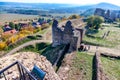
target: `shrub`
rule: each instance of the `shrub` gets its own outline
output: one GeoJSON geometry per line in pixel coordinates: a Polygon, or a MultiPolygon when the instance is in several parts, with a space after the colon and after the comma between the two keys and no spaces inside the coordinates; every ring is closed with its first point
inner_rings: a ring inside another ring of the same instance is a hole
{"type": "Polygon", "coordinates": [[[81,17],[78,15],[72,15],[67,19],[79,19],[81,17]]]}
{"type": "Polygon", "coordinates": [[[25,35],[33,34],[33,32],[26,30],[22,30],[18,33],[25,35]]]}
{"type": "Polygon", "coordinates": [[[19,36],[18,38],[18,35],[14,35],[16,36],[12,36],[9,40],[9,42],[14,43],[18,40],[19,36]]]}
{"type": "Polygon", "coordinates": [[[1,37],[3,41],[5,41],[11,37],[13,35],[11,34],[2,34],[1,37]]]}
{"type": "Polygon", "coordinates": [[[48,24],[42,24],[42,30],[47,28],[51,25],[48,24]]]}
{"type": "Polygon", "coordinates": [[[7,47],[6,42],[0,42],[0,50],[3,50],[7,47]]]}

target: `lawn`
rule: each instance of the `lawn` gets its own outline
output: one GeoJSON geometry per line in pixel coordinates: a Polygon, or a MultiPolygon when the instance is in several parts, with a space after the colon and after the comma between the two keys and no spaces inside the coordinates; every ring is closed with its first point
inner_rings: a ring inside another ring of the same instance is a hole
{"type": "Polygon", "coordinates": [[[96,31],[91,32],[93,31],[89,32],[92,34],[86,35],[85,36],[83,40],[84,43],[93,45],[98,46],[100,46],[112,48],[120,49],[120,36],[119,38],[120,32],[119,33],[120,29],[120,28],[116,27],[112,24],[108,26],[104,26],[103,28],[105,29],[101,29],[97,31],[96,31]],[[104,39],[102,39],[103,34],[108,31],[109,31],[110,31],[110,34],[108,35],[109,36],[104,39]]]}
{"type": "Polygon", "coordinates": [[[72,66],[71,64],[71,69],[69,73],[69,80],[92,80],[92,66],[93,56],[91,55],[89,55],[85,52],[77,52],[76,57],[73,61],[72,66]]]}
{"type": "MultiPolygon", "coordinates": [[[[94,69],[93,64],[94,64],[93,61],[93,55],[86,54],[88,53],[86,52],[78,52],[76,55],[76,59],[75,57],[71,66],[71,69],[69,73],[69,80],[95,80],[93,79],[95,75],[94,75],[95,73],[93,67],[94,69]]],[[[109,79],[110,80],[120,80],[120,59],[113,59],[112,57],[112,59],[108,57],[101,57],[101,61],[104,72],[109,79]]]]}
{"type": "Polygon", "coordinates": [[[105,72],[105,75],[106,73],[109,79],[110,80],[120,80],[120,59],[114,59],[102,57],[101,59],[104,72],[105,72]]]}

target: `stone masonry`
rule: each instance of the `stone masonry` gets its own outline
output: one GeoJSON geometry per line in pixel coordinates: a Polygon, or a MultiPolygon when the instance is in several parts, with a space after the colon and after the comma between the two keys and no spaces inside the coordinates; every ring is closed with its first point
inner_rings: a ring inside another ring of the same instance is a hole
{"type": "Polygon", "coordinates": [[[100,8],[96,8],[95,13],[94,11],[94,15],[96,15],[101,16],[105,18],[105,20],[109,20],[114,21],[118,18],[120,19],[120,11],[118,10],[105,10],[100,8]]]}
{"type": "Polygon", "coordinates": [[[55,47],[59,45],[66,44],[66,45],[70,45],[69,50],[69,52],[76,50],[77,50],[78,46],[79,47],[82,40],[83,34],[82,36],[83,32],[83,29],[78,29],[73,27],[72,25],[72,21],[67,21],[65,25],[65,26],[60,27],[58,24],[58,21],[56,20],[53,21],[52,30],[52,39],[53,41],[52,46],[55,47]]]}

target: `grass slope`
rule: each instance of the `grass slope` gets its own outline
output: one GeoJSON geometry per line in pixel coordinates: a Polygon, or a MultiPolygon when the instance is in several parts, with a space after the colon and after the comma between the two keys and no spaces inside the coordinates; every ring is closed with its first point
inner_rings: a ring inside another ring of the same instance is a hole
{"type": "Polygon", "coordinates": [[[116,59],[112,59],[103,57],[101,59],[104,72],[105,72],[109,79],[110,80],[120,80],[120,60],[116,59]]]}
{"type": "Polygon", "coordinates": [[[92,80],[92,64],[93,56],[91,55],[89,55],[83,52],[79,52],[76,54],[76,58],[73,60],[73,64],[71,65],[71,69],[69,73],[69,80],[92,80]]]}
{"type": "Polygon", "coordinates": [[[101,29],[98,31],[89,31],[90,34],[84,37],[83,42],[87,44],[98,46],[100,46],[112,48],[120,49],[120,36],[119,38],[120,33],[119,30],[120,32],[120,28],[116,27],[113,27],[116,25],[108,25],[110,26],[106,26],[102,27],[105,29],[101,29]],[[104,39],[102,39],[102,37],[105,32],[108,32],[106,31],[110,31],[110,32],[109,36],[104,39]]]}

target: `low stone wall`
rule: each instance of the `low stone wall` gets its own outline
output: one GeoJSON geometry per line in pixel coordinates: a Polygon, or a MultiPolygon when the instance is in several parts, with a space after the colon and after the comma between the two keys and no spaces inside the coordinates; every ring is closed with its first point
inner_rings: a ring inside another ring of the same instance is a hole
{"type": "Polygon", "coordinates": [[[57,72],[58,76],[62,79],[60,80],[69,80],[69,74],[68,74],[71,69],[72,60],[74,59],[76,52],[74,52],[66,54],[62,63],[62,64],[57,72]]]}
{"type": "Polygon", "coordinates": [[[95,77],[96,75],[96,80],[109,80],[105,74],[104,73],[101,61],[100,59],[101,53],[97,52],[95,54],[95,62],[96,72],[95,70],[96,74],[95,77]]]}

